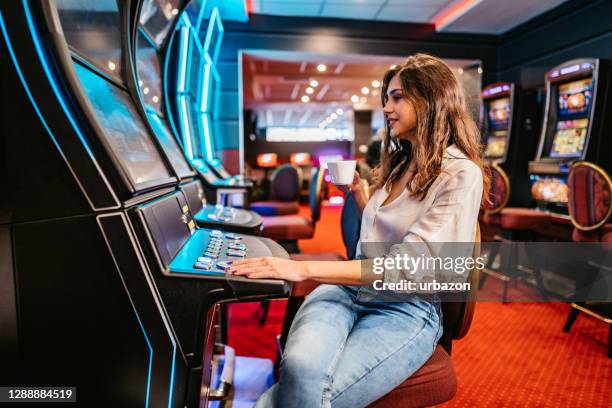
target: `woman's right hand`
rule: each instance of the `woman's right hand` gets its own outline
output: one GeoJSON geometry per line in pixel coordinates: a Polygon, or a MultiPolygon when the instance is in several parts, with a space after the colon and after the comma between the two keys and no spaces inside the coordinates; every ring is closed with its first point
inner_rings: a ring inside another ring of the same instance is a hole
{"type": "Polygon", "coordinates": [[[337,188],[344,193],[353,192],[355,192],[361,189],[362,189],[362,185],[361,180],[359,173],[355,171],[353,180],[351,184],[347,185],[336,185],[337,188]]]}

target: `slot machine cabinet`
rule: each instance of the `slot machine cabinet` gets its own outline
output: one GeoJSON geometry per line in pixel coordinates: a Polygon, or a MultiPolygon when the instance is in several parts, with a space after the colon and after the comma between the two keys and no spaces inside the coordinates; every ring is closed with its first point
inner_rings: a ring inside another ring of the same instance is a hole
{"type": "Polygon", "coordinates": [[[496,164],[502,168],[509,177],[511,193],[508,204],[513,207],[522,206],[526,207],[531,205],[532,201],[528,173],[528,163],[535,155],[538,139],[539,124],[541,115],[537,92],[533,90],[525,90],[516,84],[507,82],[493,83],[482,90],[484,119],[483,117],[483,143],[485,147],[485,159],[490,164],[496,164]]]}
{"type": "Polygon", "coordinates": [[[612,141],[610,133],[612,129],[612,104],[610,100],[611,85],[610,76],[610,62],[598,59],[579,59],[569,61],[551,69],[546,75],[546,96],[544,118],[536,158],[529,163],[532,196],[541,207],[556,213],[567,214],[567,178],[570,166],[574,161],[585,160],[595,163],[610,172],[612,141]]]}

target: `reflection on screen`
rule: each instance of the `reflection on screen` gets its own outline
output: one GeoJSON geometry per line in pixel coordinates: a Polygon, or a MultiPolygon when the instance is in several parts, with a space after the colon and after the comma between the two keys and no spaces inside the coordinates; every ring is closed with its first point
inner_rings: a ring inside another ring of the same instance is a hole
{"type": "Polygon", "coordinates": [[[567,179],[563,177],[544,176],[532,175],[531,177],[532,185],[531,192],[534,199],[538,201],[542,201],[554,203],[568,203],[568,196],[569,188],[567,184],[567,179]]]}
{"type": "Polygon", "coordinates": [[[562,117],[587,114],[591,103],[593,89],[593,83],[592,78],[587,78],[559,85],[558,94],[558,108],[559,116],[562,117]]]}
{"type": "Polygon", "coordinates": [[[151,35],[153,39],[158,46],[162,44],[168,33],[168,32],[172,25],[173,21],[177,18],[180,5],[180,0],[145,0],[143,3],[140,15],[139,21],[151,35]]]}
{"type": "Polygon", "coordinates": [[[153,142],[150,138],[140,117],[132,105],[127,93],[118,88],[91,71],[75,63],[75,68],[83,88],[91,103],[98,120],[105,132],[106,139],[112,150],[133,183],[137,185],[167,178],[171,176],[153,142]]]}
{"type": "Polygon", "coordinates": [[[503,157],[505,153],[507,141],[507,131],[503,130],[492,132],[487,139],[486,149],[485,154],[486,157],[491,158],[503,157]]]}
{"type": "Polygon", "coordinates": [[[162,118],[155,113],[151,112],[147,112],[147,115],[155,133],[170,162],[178,176],[181,178],[189,177],[192,173],[188,165],[186,159],[173,136],[162,118]]]}
{"type": "Polygon", "coordinates": [[[55,0],[63,32],[68,44],[80,54],[108,74],[120,80],[122,64],[121,51],[121,20],[116,0],[98,0],[94,2],[67,0],[55,0]]]}
{"type": "Polygon", "coordinates": [[[162,89],[160,64],[156,48],[151,44],[144,33],[138,29],[137,52],[136,50],[138,81],[144,103],[152,107],[157,111],[161,111],[161,103],[162,89]]]}
{"type": "Polygon", "coordinates": [[[489,122],[490,128],[495,129],[507,129],[510,115],[510,100],[509,96],[504,98],[496,99],[489,102],[488,112],[489,122]]]}
{"type": "Polygon", "coordinates": [[[584,147],[589,120],[585,118],[581,119],[561,121],[557,122],[557,127],[550,153],[550,157],[581,157],[584,147]]]}
{"type": "Polygon", "coordinates": [[[189,45],[190,65],[188,71],[189,76],[187,80],[188,87],[188,91],[193,99],[195,101],[199,100],[201,89],[201,82],[200,80],[202,68],[202,57],[200,49],[196,44],[195,35],[190,32],[189,41],[189,45]]]}

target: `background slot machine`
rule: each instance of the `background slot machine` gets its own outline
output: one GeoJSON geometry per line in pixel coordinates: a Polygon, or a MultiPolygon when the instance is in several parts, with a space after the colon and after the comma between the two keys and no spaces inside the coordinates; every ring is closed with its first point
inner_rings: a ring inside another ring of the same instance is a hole
{"type": "Polygon", "coordinates": [[[540,205],[558,213],[567,213],[568,192],[567,177],[571,164],[576,161],[586,160],[597,164],[610,171],[610,149],[612,145],[610,132],[612,123],[611,110],[612,104],[608,102],[611,90],[609,62],[598,59],[580,59],[566,62],[550,70],[546,75],[546,96],[544,120],[536,159],[529,163],[529,171],[532,184],[531,191],[533,197],[540,205]]]}
{"type": "Polygon", "coordinates": [[[485,158],[489,164],[498,164],[506,173],[510,181],[510,197],[508,206],[527,206],[531,203],[530,186],[527,168],[529,160],[534,157],[538,139],[537,134],[541,114],[539,105],[537,101],[537,92],[533,90],[522,90],[518,85],[507,82],[502,82],[489,85],[483,89],[482,93],[484,112],[483,134],[485,150],[485,158]]]}

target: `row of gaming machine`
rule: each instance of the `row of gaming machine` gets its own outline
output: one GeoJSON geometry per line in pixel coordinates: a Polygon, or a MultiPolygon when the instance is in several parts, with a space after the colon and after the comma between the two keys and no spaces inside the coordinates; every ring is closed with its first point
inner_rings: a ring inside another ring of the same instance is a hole
{"type": "MultiPolygon", "coordinates": [[[[0,235],[0,352],[2,359],[0,384],[31,386],[76,386],[77,401],[86,406],[208,406],[218,304],[289,296],[291,285],[281,280],[251,280],[225,273],[230,262],[247,257],[268,256],[289,257],[277,242],[257,236],[262,220],[253,212],[207,205],[203,196],[216,197],[219,190],[244,189],[249,184],[236,179],[221,179],[204,160],[187,161],[162,112],[147,107],[138,88],[138,70],[130,38],[137,38],[139,33],[151,33],[160,61],[172,40],[176,20],[173,13],[160,14],[165,29],[152,34],[137,16],[144,0],[118,2],[115,12],[120,23],[121,76],[103,70],[94,58],[68,41],[67,19],[78,20],[75,30],[88,26],[88,14],[74,9],[74,2],[54,1],[29,2],[25,0],[0,4],[2,74],[2,133],[1,156],[0,235]]],[[[108,44],[98,40],[96,53],[103,55],[108,44]]],[[[85,41],[95,40],[84,32],[79,35],[85,41]]],[[[112,10],[104,10],[106,20],[113,18],[112,10]]]]}
{"type": "Polygon", "coordinates": [[[585,160],[597,164],[610,172],[612,140],[612,83],[610,76],[610,62],[598,59],[579,59],[568,61],[546,72],[546,93],[543,116],[536,91],[522,89],[514,83],[495,83],[483,89],[482,95],[484,106],[484,129],[482,134],[485,147],[485,157],[490,164],[499,166],[508,176],[510,184],[510,197],[507,204],[516,207],[529,207],[535,205],[562,216],[568,213],[568,193],[567,178],[571,164],[576,161],[585,160]]]}

